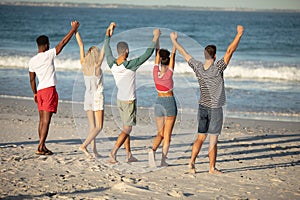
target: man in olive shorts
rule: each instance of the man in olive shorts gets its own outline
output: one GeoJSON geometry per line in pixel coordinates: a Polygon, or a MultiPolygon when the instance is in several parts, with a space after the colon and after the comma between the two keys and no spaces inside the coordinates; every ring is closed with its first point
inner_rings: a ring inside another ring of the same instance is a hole
{"type": "Polygon", "coordinates": [[[160,35],[160,30],[156,28],[153,32],[154,36],[150,46],[147,49],[144,54],[143,54],[137,58],[128,61],[126,60],[129,54],[129,48],[127,42],[119,42],[117,45],[118,59],[114,58],[110,46],[110,38],[112,35],[116,25],[113,21],[107,29],[106,34],[104,46],[106,59],[114,77],[118,89],[117,96],[117,104],[120,114],[123,125],[123,129],[119,135],[114,147],[110,154],[110,163],[117,163],[116,155],[119,148],[124,144],[126,150],[127,156],[126,162],[134,162],[138,160],[132,156],[130,148],[130,137],[129,135],[132,129],[132,126],[136,126],[136,98],[135,91],[136,87],[135,83],[136,75],[136,71],[145,61],[149,59],[153,52],[157,41],[160,35]]]}
{"type": "Polygon", "coordinates": [[[195,160],[201,149],[202,145],[208,134],[210,134],[209,153],[208,153],[210,162],[209,173],[216,174],[223,173],[215,167],[217,154],[217,145],[218,137],[221,132],[223,121],[223,113],[222,108],[225,104],[226,98],[225,93],[223,73],[227,66],[233,54],[237,48],[244,31],[242,26],[238,25],[236,35],[234,39],[228,47],[224,57],[219,60],[215,63],[216,57],[216,45],[207,45],[204,52],[205,59],[205,63],[198,61],[185,51],[185,50],[177,41],[177,35],[175,32],[171,33],[171,39],[176,48],[188,63],[195,73],[199,83],[201,94],[198,113],[198,136],[192,148],[192,155],[189,163],[190,173],[196,173],[195,166],[195,160]]]}

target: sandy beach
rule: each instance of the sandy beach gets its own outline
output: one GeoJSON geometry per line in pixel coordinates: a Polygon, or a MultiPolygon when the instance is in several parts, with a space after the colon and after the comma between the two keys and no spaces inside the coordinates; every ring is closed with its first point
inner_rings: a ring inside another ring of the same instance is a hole
{"type": "MultiPolygon", "coordinates": [[[[300,199],[299,177],[300,173],[300,123],[294,122],[253,120],[249,119],[226,118],[219,144],[217,166],[225,174],[213,175],[208,173],[207,143],[203,146],[203,150],[198,157],[196,164],[197,174],[189,174],[187,164],[189,160],[197,126],[195,113],[179,113],[172,138],[168,161],[170,166],[163,168],[148,168],[148,150],[156,133],[152,109],[138,109],[138,124],[133,130],[131,137],[132,152],[140,161],[131,164],[125,163],[125,151],[122,147],[118,154],[119,164],[113,165],[107,164],[108,153],[112,147],[119,132],[120,121],[117,115],[117,110],[111,106],[106,106],[103,130],[97,138],[97,145],[99,153],[102,157],[97,159],[87,158],[78,148],[87,133],[88,128],[86,118],[81,105],[60,102],[58,112],[52,119],[50,130],[46,144],[48,148],[55,153],[51,156],[41,156],[35,155],[38,142],[37,126],[38,122],[38,113],[35,103],[31,100],[5,98],[1,97],[0,102],[1,140],[0,144],[1,164],[0,198],[7,199],[286,199],[300,199]]],[[[161,155],[161,146],[156,155],[158,165],[161,155]]]]}

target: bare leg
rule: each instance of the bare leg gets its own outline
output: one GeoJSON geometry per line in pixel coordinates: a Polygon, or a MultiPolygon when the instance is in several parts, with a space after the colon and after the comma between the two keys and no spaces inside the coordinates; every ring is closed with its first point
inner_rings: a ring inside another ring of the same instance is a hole
{"type": "Polygon", "coordinates": [[[152,148],[153,149],[149,150],[148,158],[148,162],[150,167],[156,167],[155,160],[155,153],[157,149],[161,143],[163,139],[164,125],[164,117],[156,117],[156,123],[158,132],[156,137],[155,138],[153,142],[152,148]]]}
{"type": "Polygon", "coordinates": [[[48,152],[49,154],[49,155],[53,153],[47,149],[45,143],[46,139],[48,135],[49,129],[50,124],[52,115],[53,113],[45,111],[39,111],[39,116],[40,118],[38,131],[39,135],[39,139],[40,139],[38,147],[38,152],[48,152]]]}
{"type": "Polygon", "coordinates": [[[207,134],[202,134],[200,133],[195,141],[193,145],[192,150],[191,158],[189,164],[189,168],[191,173],[196,173],[195,166],[195,162],[196,158],[198,155],[201,149],[202,145],[205,140],[207,136],[207,134]]]}
{"type": "Polygon", "coordinates": [[[90,110],[86,112],[89,124],[89,133],[85,141],[84,141],[82,145],[80,145],[79,150],[80,150],[88,157],[92,157],[90,153],[88,152],[87,148],[86,148],[89,143],[89,141],[90,141],[92,137],[92,133],[95,128],[95,123],[94,112],[91,110],[90,110]]]}
{"type": "Polygon", "coordinates": [[[217,147],[218,135],[211,135],[209,136],[210,138],[209,152],[208,154],[210,162],[209,173],[214,174],[218,174],[223,173],[215,167],[217,154],[217,147]]]}
{"type": "Polygon", "coordinates": [[[104,110],[99,110],[101,111],[96,111],[95,113],[96,129],[98,132],[94,139],[93,139],[91,143],[93,152],[94,153],[94,157],[100,157],[100,155],[98,153],[96,146],[96,137],[100,132],[101,131],[103,126],[103,122],[104,110]]]}
{"type": "Polygon", "coordinates": [[[130,140],[130,135],[129,135],[131,131],[132,130],[132,126],[123,126],[123,132],[126,132],[128,135],[128,136],[124,142],[124,146],[126,150],[127,158],[126,157],[126,162],[134,162],[139,161],[132,155],[131,151],[130,140]]]}
{"type": "Polygon", "coordinates": [[[111,164],[117,163],[116,156],[117,152],[119,149],[124,143],[127,138],[128,138],[129,134],[125,133],[127,132],[122,131],[119,135],[117,140],[115,146],[111,152],[109,156],[110,156],[110,158],[109,163],[113,163],[111,164]]]}
{"type": "Polygon", "coordinates": [[[171,137],[172,132],[176,118],[176,116],[165,117],[165,125],[163,131],[164,129],[164,141],[163,145],[162,152],[161,166],[168,166],[168,163],[166,162],[167,156],[169,149],[170,145],[171,137]]]}
{"type": "Polygon", "coordinates": [[[156,117],[156,122],[158,133],[156,137],[153,142],[152,150],[155,151],[156,151],[159,146],[161,143],[164,137],[164,127],[165,121],[164,117],[156,117]]]}
{"type": "Polygon", "coordinates": [[[103,123],[103,110],[99,111],[87,111],[87,115],[89,123],[90,130],[89,134],[86,139],[83,143],[79,148],[82,151],[89,157],[91,157],[91,154],[88,152],[87,147],[91,142],[92,144],[92,148],[95,155],[96,157],[98,154],[96,148],[95,137],[96,139],[96,137],[102,129],[103,123]]]}

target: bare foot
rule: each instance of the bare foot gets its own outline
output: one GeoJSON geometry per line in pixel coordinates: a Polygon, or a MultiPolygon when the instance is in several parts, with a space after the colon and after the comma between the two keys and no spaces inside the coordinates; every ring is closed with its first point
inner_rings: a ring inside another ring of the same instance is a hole
{"type": "Polygon", "coordinates": [[[118,162],[116,159],[116,155],[111,152],[109,155],[110,159],[109,161],[108,159],[108,163],[113,164],[119,163],[118,162]]]}
{"type": "Polygon", "coordinates": [[[161,167],[166,167],[170,165],[164,160],[162,160],[161,163],[161,167]]]}
{"type": "Polygon", "coordinates": [[[211,174],[220,174],[224,173],[222,172],[216,168],[212,168],[214,169],[210,169],[209,172],[211,174]]]}
{"type": "Polygon", "coordinates": [[[189,173],[194,174],[196,174],[195,165],[196,164],[191,164],[191,163],[188,165],[189,169],[189,173]]]}
{"type": "Polygon", "coordinates": [[[148,161],[149,167],[156,167],[155,160],[155,152],[151,149],[150,148],[148,155],[148,161]]]}
{"type": "Polygon", "coordinates": [[[127,157],[126,162],[130,163],[131,162],[136,162],[139,160],[133,156],[132,156],[131,152],[130,155],[127,157]]]}
{"type": "Polygon", "coordinates": [[[103,157],[99,154],[98,153],[98,152],[94,152],[94,156],[93,154],[94,158],[100,158],[103,157]]]}
{"type": "Polygon", "coordinates": [[[80,145],[79,150],[80,150],[85,153],[86,156],[90,158],[93,156],[88,152],[86,148],[84,148],[81,146],[80,145]]]}

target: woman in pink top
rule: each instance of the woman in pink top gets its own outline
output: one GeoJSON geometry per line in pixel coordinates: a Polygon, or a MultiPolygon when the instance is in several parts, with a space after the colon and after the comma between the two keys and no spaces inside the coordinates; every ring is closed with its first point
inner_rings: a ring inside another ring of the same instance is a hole
{"type": "Polygon", "coordinates": [[[155,167],[155,153],[157,149],[163,140],[161,166],[168,166],[166,160],[169,149],[173,127],[176,119],[177,113],[177,107],[175,99],[173,95],[173,73],[175,62],[175,58],[176,48],[173,46],[171,56],[169,51],[165,49],[159,49],[159,42],[157,42],[155,64],[153,70],[153,76],[155,85],[158,95],[155,106],[155,112],[156,122],[158,133],[155,139],[154,139],[152,148],[149,152],[149,167],[155,167]]]}

